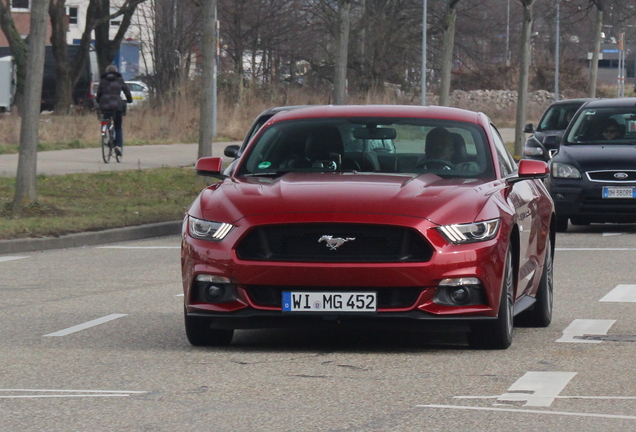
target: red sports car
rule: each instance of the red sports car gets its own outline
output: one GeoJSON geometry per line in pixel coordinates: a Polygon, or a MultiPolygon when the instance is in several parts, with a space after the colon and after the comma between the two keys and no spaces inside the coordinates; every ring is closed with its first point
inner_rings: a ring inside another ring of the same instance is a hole
{"type": "Polygon", "coordinates": [[[185,299],[185,329],[190,343],[196,346],[228,345],[236,329],[317,325],[410,326],[418,329],[464,331],[471,347],[505,349],[511,344],[515,322],[538,327],[548,326],[552,317],[553,287],[554,205],[541,180],[549,172],[544,161],[522,160],[518,165],[506,149],[498,131],[485,114],[445,107],[399,106],[315,106],[281,112],[272,117],[253,137],[237,161],[230,177],[224,176],[221,157],[200,158],[195,168],[199,174],[222,179],[203,190],[185,215],[182,238],[182,274],[185,299]]]}

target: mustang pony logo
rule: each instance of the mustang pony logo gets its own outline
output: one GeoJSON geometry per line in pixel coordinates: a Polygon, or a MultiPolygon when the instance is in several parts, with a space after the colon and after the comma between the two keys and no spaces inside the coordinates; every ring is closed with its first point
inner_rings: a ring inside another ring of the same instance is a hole
{"type": "Polygon", "coordinates": [[[346,242],[351,241],[356,239],[354,238],[334,238],[330,235],[323,235],[318,241],[318,243],[324,241],[326,242],[326,246],[330,248],[330,250],[335,250],[339,247],[346,242]]]}

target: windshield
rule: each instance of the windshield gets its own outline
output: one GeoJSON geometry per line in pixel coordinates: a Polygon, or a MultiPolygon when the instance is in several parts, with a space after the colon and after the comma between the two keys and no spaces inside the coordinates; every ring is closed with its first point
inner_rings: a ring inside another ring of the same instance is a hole
{"type": "Polygon", "coordinates": [[[262,131],[256,142],[251,145],[236,175],[277,175],[289,172],[323,172],[342,171],[421,174],[429,171],[445,177],[470,177],[489,178],[495,176],[489,146],[483,129],[475,124],[452,121],[409,118],[323,118],[288,121],[275,123],[262,131]]]}
{"type": "Polygon", "coordinates": [[[622,106],[620,107],[613,107],[591,108],[584,109],[576,119],[574,124],[567,137],[566,143],[573,144],[597,144],[600,142],[609,142],[615,144],[633,144],[636,140],[636,107],[632,106],[622,106]]]}
{"type": "Polygon", "coordinates": [[[581,104],[572,105],[562,104],[550,106],[544,113],[537,128],[537,131],[544,131],[565,130],[576,112],[581,105],[581,104]]]}

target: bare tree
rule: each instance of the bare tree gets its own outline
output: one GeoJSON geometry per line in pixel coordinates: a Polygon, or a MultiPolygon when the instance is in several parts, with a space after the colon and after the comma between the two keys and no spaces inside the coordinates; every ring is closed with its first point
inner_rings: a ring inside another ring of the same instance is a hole
{"type": "Polygon", "coordinates": [[[45,41],[47,29],[47,11],[49,0],[33,0],[31,6],[30,30],[26,63],[25,90],[20,135],[20,146],[16,180],[16,185],[13,203],[13,213],[14,217],[20,216],[25,208],[35,203],[37,199],[36,188],[37,158],[37,147],[39,131],[40,104],[42,87],[44,59],[45,55],[45,41]]]}
{"type": "Polygon", "coordinates": [[[596,8],[594,31],[594,39],[592,53],[592,57],[589,71],[588,92],[588,97],[596,97],[596,92],[598,73],[599,56],[601,43],[601,37],[603,22],[604,0],[591,0],[591,2],[596,8]]]}
{"type": "Polygon", "coordinates": [[[528,88],[529,72],[531,56],[531,42],[533,19],[533,13],[532,9],[535,0],[520,0],[523,10],[523,19],[520,52],[520,63],[518,89],[518,94],[515,133],[514,151],[515,155],[521,155],[523,143],[525,136],[523,133],[523,126],[526,121],[526,108],[528,97],[528,88]]]}
{"type": "Polygon", "coordinates": [[[20,106],[25,87],[27,55],[28,47],[27,42],[23,39],[14,22],[11,10],[11,0],[0,0],[0,27],[5,35],[11,48],[12,54],[16,64],[16,76],[17,80],[16,87],[16,101],[20,106]]]}
{"type": "Polygon", "coordinates": [[[449,105],[449,98],[452,68],[454,63],[454,48],[455,26],[457,15],[457,5],[460,0],[448,0],[444,21],[444,28],[441,70],[441,79],[439,91],[439,105],[445,106],[449,105]]]}

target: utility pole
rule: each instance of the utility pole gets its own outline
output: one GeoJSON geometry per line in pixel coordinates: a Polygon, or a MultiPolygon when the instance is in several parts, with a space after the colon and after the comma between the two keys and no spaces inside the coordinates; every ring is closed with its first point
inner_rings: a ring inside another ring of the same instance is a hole
{"type": "Polygon", "coordinates": [[[560,47],[560,0],[557,0],[556,5],[556,17],[555,56],[555,81],[554,100],[555,102],[559,100],[559,79],[560,47]]]}
{"type": "Polygon", "coordinates": [[[216,112],[216,90],[215,86],[216,64],[216,53],[217,49],[216,36],[216,10],[217,0],[202,0],[203,31],[201,43],[202,49],[202,87],[200,111],[198,158],[212,156],[212,140],[215,134],[216,112]]]}
{"type": "Polygon", "coordinates": [[[427,71],[427,13],[427,0],[423,0],[423,15],[422,54],[422,60],[421,83],[421,104],[426,106],[426,93],[427,89],[426,85],[427,71]]]}

